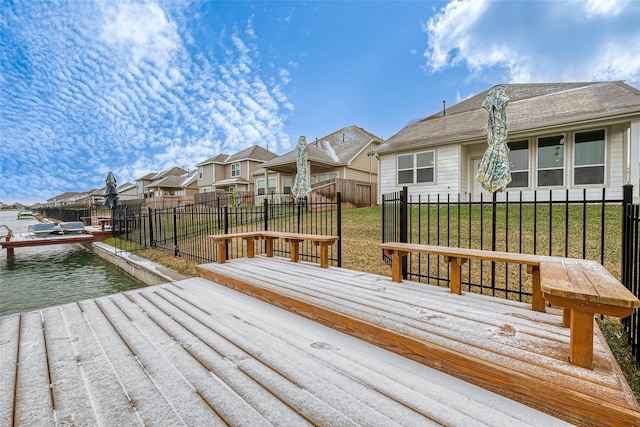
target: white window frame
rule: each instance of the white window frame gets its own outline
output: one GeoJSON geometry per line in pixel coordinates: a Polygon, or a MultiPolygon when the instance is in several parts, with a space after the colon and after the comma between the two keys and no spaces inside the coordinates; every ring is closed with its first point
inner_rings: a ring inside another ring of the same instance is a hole
{"type": "Polygon", "coordinates": [[[396,183],[398,186],[403,185],[432,185],[436,183],[436,170],[435,166],[436,162],[436,155],[435,150],[429,150],[413,153],[399,154],[396,158],[396,183]],[[429,166],[418,167],[417,159],[419,155],[431,153],[433,160],[433,164],[429,166]],[[418,171],[425,169],[432,169],[432,181],[422,181],[418,182],[418,171]],[[399,172],[404,171],[408,171],[413,170],[412,177],[412,182],[400,183],[399,176],[399,172]],[[412,155],[412,167],[399,169],[400,157],[408,157],[412,155]]]}
{"type": "Polygon", "coordinates": [[[293,177],[289,176],[284,176],[286,177],[282,177],[282,192],[283,194],[287,194],[291,192],[292,184],[293,186],[293,177]],[[288,191],[287,189],[288,186],[288,191]]]}
{"type": "Polygon", "coordinates": [[[231,177],[237,177],[241,176],[241,164],[242,163],[239,162],[231,164],[231,177]]]}
{"type": "Polygon", "coordinates": [[[566,150],[566,134],[555,134],[536,138],[536,165],[535,172],[536,188],[565,188],[567,184],[566,175],[566,167],[567,159],[566,150]],[[560,138],[560,145],[562,148],[562,167],[544,168],[540,168],[540,139],[555,138],[560,138]],[[540,185],[539,172],[542,171],[549,171],[552,170],[562,170],[562,184],[546,185],[540,185]]]}
{"type": "MultiPolygon", "coordinates": [[[[527,154],[527,164],[526,169],[515,169],[511,168],[511,161],[510,164],[510,173],[518,173],[527,172],[527,181],[526,186],[512,186],[510,182],[507,188],[509,190],[514,189],[512,190],[517,190],[528,189],[531,184],[531,141],[528,139],[520,139],[515,141],[510,141],[508,142],[519,143],[527,142],[527,149],[526,147],[527,154]]],[[[510,152],[512,151],[510,148],[510,152]]]]}
{"type": "Polygon", "coordinates": [[[606,129],[599,128],[597,129],[573,132],[573,138],[572,179],[573,186],[582,188],[585,187],[595,186],[600,187],[605,184],[607,173],[607,134],[606,129]],[[576,160],[577,148],[576,135],[581,134],[590,133],[602,131],[603,137],[602,141],[603,145],[603,163],[583,165],[578,166],[576,160]],[[598,167],[602,166],[602,182],[598,183],[577,184],[575,183],[576,169],[594,167],[598,167]]]}

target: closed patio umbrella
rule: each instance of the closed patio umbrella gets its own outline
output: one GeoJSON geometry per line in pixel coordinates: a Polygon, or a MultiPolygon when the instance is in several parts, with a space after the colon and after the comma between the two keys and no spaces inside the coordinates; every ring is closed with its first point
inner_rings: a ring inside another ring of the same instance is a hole
{"type": "Polygon", "coordinates": [[[292,192],[295,197],[299,199],[305,198],[310,191],[310,188],[307,176],[307,145],[305,136],[300,136],[297,145],[297,171],[294,184],[292,188],[292,192]]]}
{"type": "Polygon", "coordinates": [[[120,202],[116,187],[116,180],[112,172],[110,170],[105,181],[106,182],[106,186],[104,194],[105,198],[104,205],[112,209],[116,208],[116,207],[120,206],[120,202]]]}
{"type": "Polygon", "coordinates": [[[482,105],[482,106],[489,114],[487,133],[487,137],[488,147],[483,156],[476,178],[484,189],[492,193],[499,191],[503,191],[511,181],[510,169],[509,165],[507,139],[507,128],[506,109],[509,99],[505,91],[504,86],[500,85],[494,87],[488,92],[487,96],[482,105]]]}

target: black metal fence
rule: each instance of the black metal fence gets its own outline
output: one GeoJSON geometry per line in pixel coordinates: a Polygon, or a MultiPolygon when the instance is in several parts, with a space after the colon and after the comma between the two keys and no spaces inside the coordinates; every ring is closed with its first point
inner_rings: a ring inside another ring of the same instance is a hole
{"type": "Polygon", "coordinates": [[[54,207],[44,207],[39,210],[45,217],[57,219],[64,222],[83,221],[83,218],[88,218],[104,216],[110,216],[111,214],[110,209],[104,206],[93,206],[81,205],[77,206],[71,205],[64,205],[66,206],[54,207]]]}
{"type": "MultiPolygon", "coordinates": [[[[311,197],[301,200],[295,200],[286,195],[255,196],[239,198],[223,197],[209,198],[197,204],[167,209],[157,209],[145,208],[141,205],[126,204],[114,210],[112,224],[119,250],[133,251],[146,248],[154,248],[200,262],[214,262],[218,259],[215,248],[208,236],[238,232],[266,230],[341,236],[341,201],[339,192],[334,202],[311,197]]],[[[312,261],[320,260],[319,248],[308,242],[300,245],[300,259],[312,261]]],[[[246,249],[241,241],[232,243],[228,249],[228,258],[245,257],[246,249]]],[[[333,265],[341,266],[341,238],[337,245],[330,248],[329,260],[333,265]]],[[[274,245],[274,254],[281,256],[289,256],[289,245],[276,241],[274,245]]],[[[258,253],[264,252],[265,247],[257,248],[258,253]]]]}
{"type": "MultiPolygon", "coordinates": [[[[632,186],[629,185],[624,187],[624,195],[623,208],[624,212],[622,230],[622,283],[635,295],[640,297],[640,205],[632,204],[632,186]]],[[[636,309],[633,314],[622,321],[628,336],[629,343],[637,362],[640,363],[640,310],[636,309]]]]}
{"type": "MultiPolygon", "coordinates": [[[[552,194],[538,202],[538,193],[532,202],[523,202],[521,194],[508,193],[506,201],[496,202],[491,199],[476,201],[449,196],[421,197],[407,197],[406,187],[402,192],[385,195],[383,199],[383,241],[399,241],[492,250],[596,259],[607,264],[620,277],[620,251],[611,248],[606,242],[615,242],[619,247],[621,215],[620,201],[606,201],[604,191],[602,199],[574,201],[555,201],[552,194]]],[[[476,267],[471,262],[467,267],[469,272],[466,283],[467,289],[491,294],[502,293],[504,297],[527,301],[530,296],[530,291],[519,268],[514,276],[513,267],[503,266],[496,270],[496,263],[478,261],[476,267]]],[[[403,271],[407,278],[448,285],[448,267],[444,267],[437,256],[415,255],[408,258],[407,266],[403,271]]]]}

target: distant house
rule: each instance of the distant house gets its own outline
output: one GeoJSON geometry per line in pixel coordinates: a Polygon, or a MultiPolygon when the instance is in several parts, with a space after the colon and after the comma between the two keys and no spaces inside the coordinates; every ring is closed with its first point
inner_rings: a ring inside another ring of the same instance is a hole
{"type": "MultiPolygon", "coordinates": [[[[117,190],[120,201],[133,200],[137,199],[137,185],[129,182],[126,182],[117,186],[117,190]]],[[[104,191],[102,192],[103,196],[104,196],[104,191]]]]}
{"type": "Polygon", "coordinates": [[[178,176],[183,175],[188,172],[182,168],[176,167],[171,168],[171,169],[155,173],[150,173],[142,177],[136,179],[136,194],[138,199],[144,199],[155,196],[152,191],[149,190],[148,187],[151,183],[168,176],[178,176]]]}
{"type": "Polygon", "coordinates": [[[254,145],[235,154],[228,156],[220,154],[197,164],[198,170],[198,184],[199,192],[203,193],[210,192],[234,192],[238,193],[243,192],[255,193],[255,187],[253,177],[254,172],[260,168],[266,162],[277,157],[276,154],[257,145],[254,145]]]}
{"type": "Polygon", "coordinates": [[[194,195],[198,192],[197,185],[197,169],[179,176],[173,175],[165,176],[154,181],[147,185],[147,189],[152,196],[146,199],[147,205],[157,208],[165,208],[178,206],[193,203],[194,199],[194,195]]]}
{"type": "Polygon", "coordinates": [[[72,204],[70,200],[83,193],[75,192],[66,192],[48,199],[46,205],[48,207],[57,207],[64,206],[72,204]]]}
{"type": "Polygon", "coordinates": [[[226,154],[219,154],[196,164],[198,172],[197,187],[198,185],[199,192],[204,193],[215,192],[216,190],[214,183],[218,180],[221,180],[227,178],[225,161],[229,156],[226,154]]]}
{"type": "MultiPolygon", "coordinates": [[[[352,125],[336,131],[328,135],[308,143],[307,153],[309,182],[313,186],[318,186],[325,182],[337,179],[376,184],[378,169],[378,163],[376,158],[368,154],[376,149],[384,140],[362,128],[352,125]]],[[[289,195],[297,170],[297,149],[289,152],[262,164],[262,168],[255,172],[256,187],[259,194],[284,193],[289,195]]]]}
{"type": "MultiPolygon", "coordinates": [[[[607,82],[518,84],[504,84],[510,100],[507,109],[509,155],[512,181],[506,192],[522,192],[523,200],[532,200],[537,189],[539,199],[551,196],[555,200],[582,199],[585,189],[590,198],[601,197],[603,187],[609,200],[622,199],[622,184],[633,183],[638,196],[638,172],[640,161],[640,91],[620,81],[607,82]]],[[[380,159],[380,194],[391,193],[407,185],[409,194],[426,196],[449,195],[455,200],[459,195],[462,200],[488,198],[488,193],[483,190],[475,178],[481,159],[487,147],[486,134],[488,114],[481,106],[488,89],[439,113],[432,115],[407,126],[374,150],[380,159]]],[[[498,192],[498,199],[503,201],[506,195],[498,192]]]]}

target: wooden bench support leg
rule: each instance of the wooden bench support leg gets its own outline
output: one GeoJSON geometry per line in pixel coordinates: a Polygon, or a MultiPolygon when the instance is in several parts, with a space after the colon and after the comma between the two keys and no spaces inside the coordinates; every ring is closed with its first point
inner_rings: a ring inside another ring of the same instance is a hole
{"type": "Polygon", "coordinates": [[[254,258],[255,256],[255,240],[254,236],[249,238],[245,238],[244,240],[246,241],[247,245],[247,257],[250,258],[254,258]]]}
{"type": "Polygon", "coordinates": [[[321,255],[320,260],[320,267],[323,268],[328,268],[329,260],[329,244],[321,242],[315,242],[316,246],[320,245],[320,251],[321,255]]]}
{"type": "Polygon", "coordinates": [[[572,310],[567,308],[563,308],[563,326],[567,328],[569,328],[571,325],[571,312],[572,310]]]}
{"type": "Polygon", "coordinates": [[[532,310],[540,312],[545,312],[545,300],[542,293],[540,285],[540,270],[538,266],[529,265],[527,268],[527,272],[532,275],[532,310]]]}
{"type": "Polygon", "coordinates": [[[226,262],[226,252],[227,246],[226,242],[221,241],[217,243],[217,252],[218,252],[217,256],[217,260],[219,264],[222,264],[226,262]]]}
{"type": "Polygon", "coordinates": [[[14,248],[7,248],[7,254],[6,252],[7,258],[7,262],[13,262],[14,260],[14,248]]]}
{"type": "Polygon", "coordinates": [[[408,253],[404,252],[395,250],[390,253],[392,260],[392,282],[402,283],[402,258],[408,253]]]}
{"type": "Polygon", "coordinates": [[[593,369],[593,343],[594,317],[593,313],[579,311],[575,309],[571,311],[570,348],[570,360],[572,364],[589,369],[593,369]]]}
{"type": "Polygon", "coordinates": [[[290,240],[290,254],[291,262],[298,262],[299,260],[299,249],[300,241],[298,240],[290,240]]]}
{"type": "Polygon", "coordinates": [[[266,256],[269,257],[273,257],[274,255],[274,238],[270,237],[267,237],[263,236],[266,242],[266,256]]]}
{"type": "Polygon", "coordinates": [[[461,267],[467,260],[463,258],[455,257],[445,257],[445,261],[450,264],[450,292],[460,295],[462,294],[461,285],[461,267]]]}

